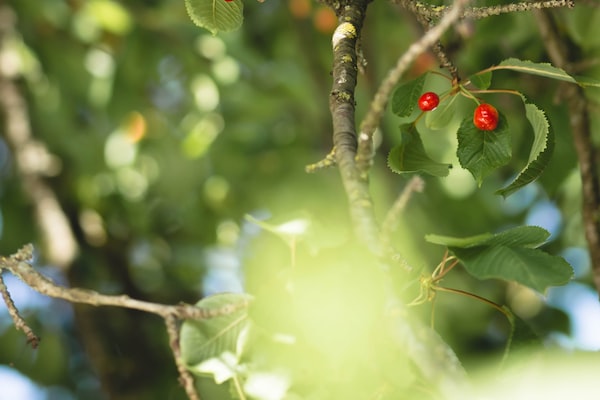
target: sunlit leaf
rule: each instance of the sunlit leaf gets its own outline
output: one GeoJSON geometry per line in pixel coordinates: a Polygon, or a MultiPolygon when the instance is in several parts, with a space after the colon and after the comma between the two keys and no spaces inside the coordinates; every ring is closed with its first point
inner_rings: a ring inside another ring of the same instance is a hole
{"type": "Polygon", "coordinates": [[[496,129],[492,131],[482,131],[475,127],[471,118],[464,119],[457,132],[458,142],[457,156],[462,167],[470,171],[473,176],[480,187],[484,177],[500,166],[507,164],[510,160],[512,155],[510,134],[507,122],[505,116],[499,112],[499,121],[496,129]]]}
{"type": "Polygon", "coordinates": [[[586,78],[580,81],[577,80],[560,68],[555,67],[548,63],[537,63],[526,60],[521,60],[513,58],[510,58],[503,61],[493,69],[507,69],[523,73],[541,76],[557,80],[579,84],[583,86],[591,86],[600,87],[600,81],[590,78],[586,78]]]}
{"type": "Polygon", "coordinates": [[[399,173],[424,172],[431,175],[441,177],[447,176],[449,172],[450,164],[439,163],[432,160],[426,153],[422,142],[418,132],[413,124],[409,124],[400,126],[401,136],[401,144],[393,148],[388,155],[388,165],[392,171],[399,173]]]}
{"type": "Polygon", "coordinates": [[[241,0],[234,0],[230,1],[220,0],[185,0],[186,8],[190,17],[195,24],[208,30],[213,34],[220,32],[225,32],[234,30],[239,28],[243,21],[243,4],[241,0]]]}
{"type": "Polygon", "coordinates": [[[238,363],[237,357],[233,354],[229,352],[224,352],[218,357],[210,358],[196,365],[191,366],[190,370],[197,375],[212,376],[216,384],[220,384],[232,378],[237,374],[236,367],[238,363]]]}
{"type": "Polygon", "coordinates": [[[406,117],[410,116],[421,95],[427,74],[426,72],[417,78],[398,87],[394,92],[391,101],[391,108],[393,113],[400,117],[406,117]]]}
{"type": "Polygon", "coordinates": [[[247,305],[251,296],[244,294],[225,293],[208,297],[201,300],[195,305],[215,314],[214,316],[198,320],[186,320],[181,327],[180,344],[182,359],[193,373],[213,373],[215,379],[225,376],[223,367],[226,363],[231,369],[231,360],[222,357],[228,353],[239,357],[241,351],[240,340],[246,337],[245,332],[249,326],[247,305]],[[205,363],[212,359],[218,360],[205,363]]]}
{"type": "Polygon", "coordinates": [[[538,178],[542,173],[550,160],[554,149],[554,137],[553,132],[547,120],[543,111],[532,104],[525,104],[527,118],[532,125],[534,136],[534,140],[527,164],[514,181],[506,187],[496,192],[496,193],[506,197],[526,185],[538,178]]]}
{"type": "Polygon", "coordinates": [[[470,274],[480,280],[494,278],[517,282],[543,293],[548,287],[565,284],[573,277],[573,271],[570,265],[561,257],[551,255],[537,248],[549,237],[549,233],[540,227],[527,226],[510,229],[495,235],[487,234],[464,238],[458,238],[434,235],[427,235],[426,240],[438,244],[445,245],[461,262],[470,274]]]}
{"type": "Polygon", "coordinates": [[[470,248],[480,246],[502,245],[532,247],[536,247],[544,243],[550,235],[548,231],[538,226],[520,226],[496,234],[486,233],[473,236],[460,238],[440,235],[430,234],[425,237],[428,242],[443,245],[448,247],[463,248],[470,248]]]}

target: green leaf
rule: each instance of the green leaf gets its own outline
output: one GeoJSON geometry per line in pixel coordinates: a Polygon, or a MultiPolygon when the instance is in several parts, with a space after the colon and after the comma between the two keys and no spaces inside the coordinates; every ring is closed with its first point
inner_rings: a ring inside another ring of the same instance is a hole
{"type": "Polygon", "coordinates": [[[458,142],[457,156],[462,167],[470,171],[473,176],[480,187],[484,177],[497,168],[508,163],[511,157],[511,142],[509,129],[505,116],[499,112],[499,121],[496,129],[492,131],[482,131],[475,127],[471,118],[465,118],[461,124],[457,132],[458,142]]]}
{"type": "Polygon", "coordinates": [[[185,0],[186,8],[190,17],[195,24],[208,30],[214,35],[220,32],[225,32],[232,31],[239,28],[243,21],[243,4],[241,0],[233,0],[228,2],[224,0],[185,0]]]}
{"type": "Polygon", "coordinates": [[[494,278],[517,282],[541,292],[545,291],[548,287],[565,284],[572,278],[573,272],[572,268],[563,258],[550,255],[537,248],[548,238],[549,233],[540,227],[526,226],[510,229],[494,235],[486,234],[463,238],[458,238],[434,235],[427,235],[425,239],[433,243],[445,245],[457,257],[472,276],[481,280],[494,278]]]}
{"type": "Polygon", "coordinates": [[[548,287],[566,284],[571,278],[573,274],[571,266],[561,257],[553,256],[538,249],[504,246],[493,246],[488,247],[469,249],[450,249],[458,257],[471,275],[481,280],[494,278],[517,282],[543,293],[548,287]]]}
{"type": "Polygon", "coordinates": [[[526,116],[532,126],[534,135],[534,140],[527,164],[514,181],[504,188],[497,191],[496,193],[506,197],[538,178],[542,173],[550,160],[554,149],[554,137],[553,132],[547,120],[543,111],[533,104],[525,104],[526,116]]]}
{"type": "Polygon", "coordinates": [[[231,357],[239,357],[243,346],[244,335],[249,326],[247,306],[251,297],[246,294],[225,293],[204,298],[195,305],[214,315],[200,320],[186,320],[181,327],[180,338],[181,357],[192,372],[199,374],[213,374],[214,378],[221,380],[224,371],[212,367],[226,361],[227,366],[232,364],[231,357]],[[214,359],[221,360],[216,363],[214,359]]]}
{"type": "Polygon", "coordinates": [[[417,78],[400,86],[394,91],[391,102],[392,113],[400,117],[406,117],[410,116],[422,93],[423,87],[428,73],[424,73],[417,78]]]}
{"type": "Polygon", "coordinates": [[[408,124],[400,126],[401,136],[401,144],[393,148],[388,155],[388,165],[391,170],[399,174],[417,172],[421,171],[434,176],[443,177],[448,175],[451,165],[435,162],[426,154],[423,144],[414,124],[408,124]]]}
{"type": "Polygon", "coordinates": [[[469,237],[459,238],[432,234],[426,235],[425,239],[429,242],[455,248],[470,248],[479,246],[502,245],[532,247],[536,247],[544,243],[549,237],[549,232],[542,228],[537,226],[520,226],[496,234],[486,233],[469,237]]]}
{"type": "Polygon", "coordinates": [[[578,84],[582,86],[589,86],[600,87],[600,81],[590,78],[586,78],[580,81],[577,80],[560,68],[555,67],[548,63],[536,63],[531,61],[515,59],[516,58],[510,58],[503,61],[497,66],[492,69],[507,69],[529,74],[541,76],[557,80],[569,82],[578,84]]]}
{"type": "Polygon", "coordinates": [[[433,130],[437,130],[442,129],[447,127],[455,115],[456,113],[456,104],[455,102],[458,96],[454,95],[448,100],[450,101],[445,101],[435,109],[430,112],[428,112],[425,118],[425,122],[426,126],[433,130]]]}
{"type": "Polygon", "coordinates": [[[476,74],[469,77],[470,82],[479,89],[484,90],[488,89],[490,87],[492,79],[492,73],[491,71],[487,71],[485,72],[476,74]]]}

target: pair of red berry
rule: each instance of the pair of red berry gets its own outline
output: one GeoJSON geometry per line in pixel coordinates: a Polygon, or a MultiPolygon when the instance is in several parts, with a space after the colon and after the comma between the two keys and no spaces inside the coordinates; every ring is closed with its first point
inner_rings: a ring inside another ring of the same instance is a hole
{"type": "MultiPolygon", "coordinates": [[[[474,112],[473,121],[474,125],[479,129],[485,131],[492,131],[496,129],[498,123],[499,115],[495,107],[489,104],[484,103],[479,105],[478,105],[474,112]]],[[[430,111],[436,108],[439,104],[439,96],[433,92],[426,92],[419,98],[418,103],[419,108],[423,111],[430,111]]]]}

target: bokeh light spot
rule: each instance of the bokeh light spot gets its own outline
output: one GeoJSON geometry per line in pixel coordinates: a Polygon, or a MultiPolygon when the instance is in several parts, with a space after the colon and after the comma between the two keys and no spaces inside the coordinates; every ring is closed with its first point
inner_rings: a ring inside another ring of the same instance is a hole
{"type": "Polygon", "coordinates": [[[191,83],[191,90],[194,95],[196,105],[199,110],[207,112],[212,111],[219,105],[220,99],[218,87],[215,83],[209,76],[203,74],[195,77],[191,83]]]}
{"type": "Polygon", "coordinates": [[[127,132],[118,129],[109,136],[105,144],[105,150],[104,152],[106,164],[111,168],[117,168],[130,165],[134,162],[137,154],[137,145],[128,137],[127,132]]]}
{"type": "Polygon", "coordinates": [[[130,200],[136,201],[141,199],[145,194],[148,186],[148,182],[145,176],[135,169],[127,167],[129,168],[122,168],[118,170],[116,175],[117,185],[120,193],[130,200]]]}
{"type": "Polygon", "coordinates": [[[214,76],[220,83],[225,84],[232,84],[238,81],[240,74],[240,68],[238,62],[232,57],[227,56],[215,62],[212,66],[212,72],[214,76]]]}
{"type": "Polygon", "coordinates": [[[220,245],[229,246],[233,246],[237,241],[239,237],[240,232],[240,228],[237,223],[231,220],[227,220],[220,223],[217,227],[217,240],[220,245]]]}
{"type": "Polygon", "coordinates": [[[125,7],[121,4],[117,2],[109,0],[93,0],[85,2],[84,11],[93,17],[102,28],[109,32],[121,35],[126,34],[131,29],[132,23],[131,17],[125,7]]]}
{"type": "Polygon", "coordinates": [[[526,218],[526,224],[529,225],[539,226],[547,230],[551,235],[549,240],[553,240],[560,232],[562,224],[562,216],[560,211],[554,203],[550,201],[540,201],[531,208],[526,218]]]}
{"type": "Polygon", "coordinates": [[[95,77],[100,78],[107,78],[112,76],[114,72],[115,68],[115,63],[111,54],[106,51],[102,49],[96,48],[92,48],[87,52],[84,63],[86,68],[89,73],[95,77]]]}
{"type": "Polygon", "coordinates": [[[449,175],[444,179],[440,181],[447,194],[451,197],[459,199],[464,198],[472,194],[477,188],[476,183],[468,170],[460,168],[453,168],[449,170],[449,175]]]}
{"type": "MultiPolygon", "coordinates": [[[[182,143],[182,150],[187,157],[192,159],[201,157],[206,153],[210,146],[224,127],[224,122],[220,114],[213,113],[205,116],[196,122],[194,124],[185,138],[182,143]]],[[[185,122],[189,123],[189,120],[185,122]]]]}
{"type": "Polygon", "coordinates": [[[230,185],[226,179],[222,177],[218,176],[210,176],[206,181],[204,185],[204,195],[207,201],[211,204],[219,205],[225,200],[230,190],[230,185]]]}
{"type": "Polygon", "coordinates": [[[207,35],[203,35],[198,37],[196,41],[196,48],[199,54],[211,60],[219,59],[225,56],[226,52],[226,46],[224,42],[219,38],[214,36],[207,35]]]}
{"type": "Polygon", "coordinates": [[[41,389],[30,380],[13,368],[2,366],[0,366],[0,380],[2,388],[2,392],[0,394],[0,400],[26,399],[29,400],[41,400],[47,398],[41,389]]]}
{"type": "Polygon", "coordinates": [[[569,314],[571,320],[573,344],[577,348],[596,351],[600,349],[600,305],[596,292],[586,285],[575,282],[571,282],[564,286],[550,288],[548,295],[548,303],[563,310],[569,314]]]}

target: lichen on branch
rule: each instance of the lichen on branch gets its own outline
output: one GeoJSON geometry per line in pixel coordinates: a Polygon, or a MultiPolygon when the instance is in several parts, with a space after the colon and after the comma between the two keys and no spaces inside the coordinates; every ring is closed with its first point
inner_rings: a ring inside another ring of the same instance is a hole
{"type": "Polygon", "coordinates": [[[342,181],[349,201],[350,211],[357,238],[373,253],[377,255],[381,254],[378,229],[375,219],[372,201],[366,180],[361,177],[355,161],[357,147],[354,92],[356,87],[358,71],[357,64],[357,41],[360,35],[369,0],[343,1],[336,10],[340,22],[332,37],[333,62],[332,76],[333,81],[329,99],[330,110],[332,117],[335,158],[340,171],[342,181]]]}

